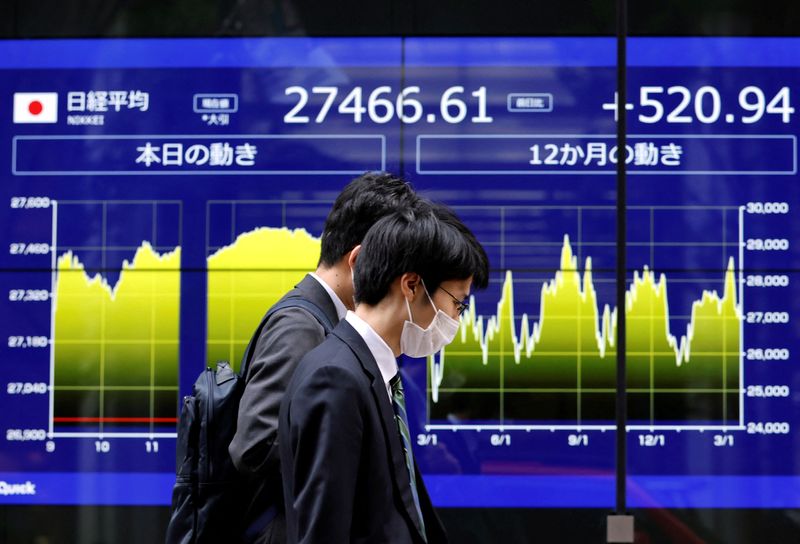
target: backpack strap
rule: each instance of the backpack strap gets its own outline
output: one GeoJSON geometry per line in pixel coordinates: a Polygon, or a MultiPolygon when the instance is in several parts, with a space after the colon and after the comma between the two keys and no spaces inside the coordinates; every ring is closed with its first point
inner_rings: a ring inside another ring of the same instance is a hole
{"type": "Polygon", "coordinates": [[[246,377],[250,362],[254,355],[257,341],[265,325],[272,315],[284,309],[296,307],[301,308],[311,313],[322,326],[327,336],[334,327],[330,320],[323,310],[315,303],[305,298],[298,296],[289,296],[278,302],[270,308],[261,321],[258,327],[251,338],[245,351],[240,368],[240,376],[244,378],[246,377]]]}

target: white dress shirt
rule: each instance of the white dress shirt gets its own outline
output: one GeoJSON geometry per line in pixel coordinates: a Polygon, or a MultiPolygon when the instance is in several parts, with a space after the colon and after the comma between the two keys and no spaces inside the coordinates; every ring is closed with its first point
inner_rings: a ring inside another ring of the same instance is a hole
{"type": "Polygon", "coordinates": [[[321,278],[315,273],[311,272],[310,276],[317,280],[329,295],[333,301],[337,314],[338,318],[340,321],[344,318],[348,311],[344,304],[332,288],[321,278]]]}
{"type": "Polygon", "coordinates": [[[368,348],[376,361],[382,376],[390,402],[392,399],[390,381],[398,372],[398,368],[397,361],[392,350],[381,337],[372,328],[369,324],[359,317],[352,311],[348,311],[345,318],[350,325],[355,329],[364,340],[368,348]]]}

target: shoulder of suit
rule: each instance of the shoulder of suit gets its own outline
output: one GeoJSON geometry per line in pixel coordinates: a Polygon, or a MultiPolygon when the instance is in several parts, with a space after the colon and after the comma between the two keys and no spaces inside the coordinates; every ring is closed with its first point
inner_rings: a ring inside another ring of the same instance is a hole
{"type": "Polygon", "coordinates": [[[322,368],[340,368],[346,370],[354,376],[359,377],[363,374],[363,370],[357,357],[352,351],[348,345],[334,334],[329,334],[323,342],[306,354],[301,360],[299,368],[303,368],[304,374],[311,374],[322,368]]]}
{"type": "Polygon", "coordinates": [[[317,329],[324,331],[324,328],[315,316],[307,309],[297,306],[289,306],[275,311],[270,317],[265,325],[266,330],[285,320],[289,320],[298,323],[307,323],[317,329]]]}

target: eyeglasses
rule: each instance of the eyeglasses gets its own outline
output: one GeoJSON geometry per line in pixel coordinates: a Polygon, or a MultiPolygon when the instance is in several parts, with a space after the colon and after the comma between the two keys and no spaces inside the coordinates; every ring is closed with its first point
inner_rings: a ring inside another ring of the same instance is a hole
{"type": "Polygon", "coordinates": [[[469,304],[457,298],[444,288],[440,286],[438,287],[452,298],[456,305],[457,312],[459,316],[462,316],[465,311],[469,309],[469,304]]]}

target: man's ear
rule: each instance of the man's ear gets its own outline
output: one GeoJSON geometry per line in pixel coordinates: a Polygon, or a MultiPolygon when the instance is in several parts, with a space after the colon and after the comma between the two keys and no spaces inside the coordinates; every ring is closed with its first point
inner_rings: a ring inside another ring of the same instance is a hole
{"type": "Polygon", "coordinates": [[[400,278],[400,284],[401,292],[407,300],[413,301],[416,293],[420,285],[421,278],[417,273],[411,272],[405,272],[400,278]]]}
{"type": "Polygon", "coordinates": [[[352,269],[354,268],[357,257],[361,250],[362,247],[360,243],[352,249],[349,254],[347,258],[348,265],[352,269]]]}

